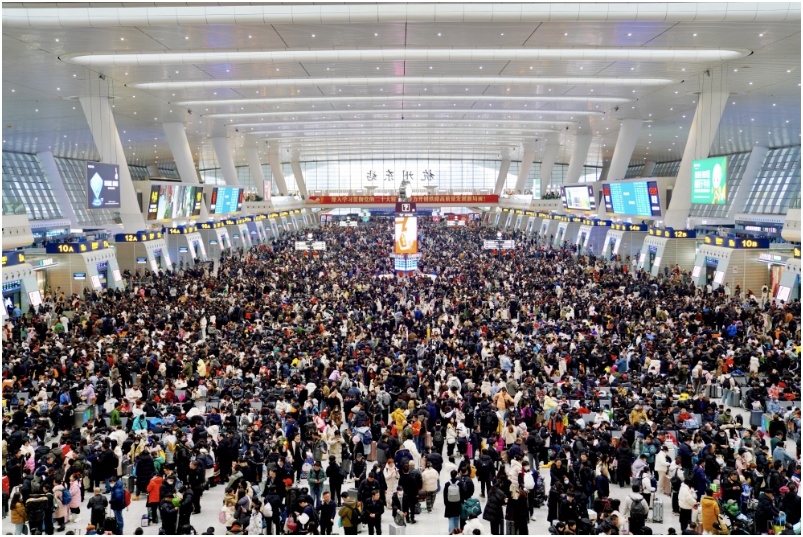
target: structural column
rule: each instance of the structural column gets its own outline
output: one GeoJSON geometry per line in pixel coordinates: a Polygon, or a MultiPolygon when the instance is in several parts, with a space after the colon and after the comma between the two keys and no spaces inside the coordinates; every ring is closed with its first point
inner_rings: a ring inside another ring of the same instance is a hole
{"type": "Polygon", "coordinates": [[[627,119],[621,121],[619,133],[607,176],[607,181],[617,181],[625,178],[629,164],[639,136],[642,124],[642,119],[627,119]]]}
{"type": "Polygon", "coordinates": [[[566,182],[567,185],[576,184],[581,176],[590,148],[592,141],[592,135],[590,134],[577,134],[575,137],[575,143],[574,148],[567,171],[566,182]]]}
{"type": "Polygon", "coordinates": [[[701,92],[684,151],[674,188],[673,195],[664,220],[665,226],[680,229],[685,229],[691,205],[691,190],[692,160],[708,157],[711,145],[718,129],[721,118],[729,96],[724,80],[721,66],[705,71],[702,75],[701,92]]]}
{"type": "Polygon", "coordinates": [[[308,192],[305,181],[300,164],[299,159],[299,154],[297,150],[294,150],[291,157],[291,168],[297,184],[299,192],[303,199],[308,199],[308,192]]]}
{"type": "Polygon", "coordinates": [[[147,172],[150,177],[158,177],[160,174],[158,167],[156,164],[150,164],[146,166],[146,168],[147,172]]]}
{"type": "Polygon", "coordinates": [[[753,186],[762,168],[769,150],[768,147],[757,145],[753,147],[745,166],[740,184],[728,206],[727,218],[731,220],[735,219],[736,214],[743,212],[746,203],[753,186]]]}
{"type": "Polygon", "coordinates": [[[656,162],[652,160],[647,160],[644,165],[641,176],[645,178],[652,177],[656,164],[656,162]]]}
{"type": "MultiPolygon", "coordinates": [[[[200,183],[186,133],[184,124],[180,122],[163,123],[163,128],[176,165],[177,172],[183,183],[192,184],[200,184],[200,183]]],[[[202,203],[200,217],[204,222],[208,217],[208,211],[205,203],[202,203]]]]}
{"type": "Polygon", "coordinates": [[[527,183],[529,174],[535,157],[536,151],[534,142],[527,142],[523,145],[522,160],[515,188],[517,193],[524,193],[528,186],[527,183]]]}
{"type": "Polygon", "coordinates": [[[250,146],[245,148],[245,155],[254,184],[258,195],[266,201],[270,201],[270,181],[266,183],[259,156],[259,149],[255,146],[250,146]]]}
{"type": "Polygon", "coordinates": [[[119,165],[120,194],[121,198],[120,217],[125,233],[131,233],[145,229],[145,221],[141,208],[138,203],[135,189],[132,181],[122,145],[108,98],[108,85],[104,79],[93,79],[88,81],[86,95],[80,97],[80,102],[87,120],[96,146],[100,155],[101,162],[119,165]]]}
{"type": "Polygon", "coordinates": [[[224,179],[227,185],[237,187],[239,186],[239,180],[231,152],[229,146],[228,138],[222,137],[212,138],[212,142],[219,166],[223,174],[224,179]]]}
{"type": "Polygon", "coordinates": [[[540,189],[541,199],[545,196],[550,183],[555,162],[560,145],[559,142],[559,135],[556,133],[548,133],[546,141],[546,145],[541,162],[540,173],[540,189]]]}
{"type": "Polygon", "coordinates": [[[61,209],[63,216],[70,221],[71,228],[79,228],[79,223],[65,186],[52,152],[48,151],[44,151],[36,154],[39,160],[46,178],[50,186],[55,198],[61,209]]]}
{"type": "Polygon", "coordinates": [[[502,155],[502,159],[500,164],[500,168],[494,191],[494,193],[498,195],[501,194],[504,188],[508,173],[510,165],[510,159],[509,154],[506,153],[502,155]]]}
{"type": "Polygon", "coordinates": [[[285,179],[283,173],[278,143],[270,143],[269,147],[268,156],[269,163],[273,179],[275,183],[280,196],[288,196],[288,191],[285,179]]]}

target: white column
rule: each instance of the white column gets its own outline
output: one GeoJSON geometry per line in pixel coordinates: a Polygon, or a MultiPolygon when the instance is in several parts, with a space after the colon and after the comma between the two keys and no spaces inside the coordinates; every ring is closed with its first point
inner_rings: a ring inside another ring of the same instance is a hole
{"type": "Polygon", "coordinates": [[[156,164],[150,164],[146,166],[147,172],[150,177],[158,177],[160,174],[158,167],[156,164]]]}
{"type": "Polygon", "coordinates": [[[526,142],[523,144],[522,159],[519,174],[517,180],[515,189],[517,193],[522,193],[528,188],[527,181],[535,157],[536,151],[534,142],[526,142]]]}
{"type": "MultiPolygon", "coordinates": [[[[186,133],[185,127],[182,122],[170,122],[163,124],[163,128],[176,165],[177,172],[183,183],[192,184],[200,184],[200,182],[186,133]]],[[[209,216],[205,203],[202,203],[200,217],[201,221],[207,220],[209,216]]]]}
{"type": "Polygon", "coordinates": [[[691,204],[691,169],[693,160],[708,157],[711,145],[718,129],[721,118],[729,96],[722,73],[722,66],[705,71],[702,75],[701,94],[698,101],[694,118],[692,122],[675,184],[671,201],[664,219],[664,224],[668,227],[683,229],[687,228],[687,221],[691,204]]]}
{"type": "Polygon", "coordinates": [[[44,151],[36,154],[39,160],[46,178],[50,186],[56,200],[60,207],[64,218],[69,219],[71,228],[78,228],[80,227],[73,207],[68,195],[53,155],[51,151],[44,151]]]}
{"type": "Polygon", "coordinates": [[[270,143],[268,154],[269,163],[271,170],[272,176],[278,190],[280,196],[288,196],[288,191],[285,179],[283,173],[278,143],[270,143]]]}
{"type": "Polygon", "coordinates": [[[554,166],[558,151],[560,146],[558,133],[548,133],[546,141],[546,146],[541,160],[540,175],[540,187],[541,199],[546,193],[551,179],[554,166]]]}
{"type": "Polygon", "coordinates": [[[641,175],[641,177],[652,177],[656,164],[656,162],[652,160],[647,160],[644,165],[641,175]]]}
{"type": "Polygon", "coordinates": [[[768,153],[768,147],[757,145],[752,148],[751,153],[745,166],[740,184],[731,201],[728,205],[728,212],[726,217],[730,220],[735,219],[735,214],[744,212],[744,208],[755,181],[762,168],[764,162],[768,153]]]}
{"type": "Polygon", "coordinates": [[[642,119],[627,119],[621,121],[619,133],[607,176],[607,181],[617,181],[625,178],[629,164],[639,136],[642,124],[642,119]]]}
{"type": "Polygon", "coordinates": [[[239,186],[239,180],[229,146],[228,138],[221,137],[212,138],[212,143],[217,159],[219,165],[225,181],[227,185],[234,186],[239,186]]]}
{"type": "Polygon", "coordinates": [[[293,151],[291,158],[291,168],[297,184],[299,189],[299,192],[303,199],[308,199],[308,192],[300,164],[298,151],[293,151]]]}
{"type": "Polygon", "coordinates": [[[259,148],[254,146],[245,148],[245,154],[249,169],[257,191],[257,195],[264,198],[266,201],[270,201],[270,185],[268,181],[267,189],[265,188],[265,180],[259,156],[259,148]]]}
{"type": "Polygon", "coordinates": [[[87,81],[87,90],[86,95],[80,97],[80,102],[87,120],[95,143],[103,163],[117,164],[119,168],[120,190],[121,201],[120,214],[124,232],[129,233],[145,230],[145,221],[141,208],[138,203],[135,189],[130,174],[122,145],[108,98],[108,87],[105,80],[99,79],[92,79],[87,81]]]}
{"type": "Polygon", "coordinates": [[[510,165],[510,159],[509,154],[503,154],[502,159],[500,164],[500,168],[494,191],[494,193],[498,195],[501,194],[504,188],[508,173],[510,165]]]}
{"type": "Polygon", "coordinates": [[[576,134],[574,147],[567,171],[566,182],[567,185],[576,184],[582,174],[583,168],[585,164],[592,141],[592,135],[590,134],[576,134]]]}

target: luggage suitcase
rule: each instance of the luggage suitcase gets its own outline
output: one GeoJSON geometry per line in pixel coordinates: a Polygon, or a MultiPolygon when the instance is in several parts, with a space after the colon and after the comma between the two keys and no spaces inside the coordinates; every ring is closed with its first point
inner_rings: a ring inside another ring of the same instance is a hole
{"type": "Polygon", "coordinates": [[[763,410],[750,410],[750,426],[756,426],[760,427],[762,424],[762,418],[763,410]]]}
{"type": "Polygon", "coordinates": [[[389,535],[406,535],[406,526],[398,526],[395,524],[391,523],[389,526],[389,535]]]}
{"type": "Polygon", "coordinates": [[[104,532],[112,532],[112,534],[117,534],[117,519],[113,516],[107,516],[104,521],[104,529],[103,527],[104,532]]]}
{"type": "Polygon", "coordinates": [[[710,399],[721,398],[722,394],[722,389],[720,385],[718,384],[713,384],[709,386],[709,397],[710,399]]]}
{"type": "Polygon", "coordinates": [[[142,515],[141,520],[141,527],[146,527],[150,526],[150,519],[148,515],[146,514],[147,515],[142,515]]]}
{"type": "Polygon", "coordinates": [[[386,450],[380,449],[377,448],[377,454],[376,452],[377,460],[376,458],[377,462],[381,465],[384,465],[387,461],[387,454],[386,450]]]}
{"type": "Polygon", "coordinates": [[[375,441],[374,440],[371,444],[369,453],[367,455],[367,460],[371,462],[373,462],[377,460],[377,442],[375,441]]]}
{"type": "Polygon", "coordinates": [[[357,500],[358,498],[358,489],[352,487],[347,490],[348,495],[350,500],[351,499],[357,500]]]}
{"type": "Polygon", "coordinates": [[[664,508],[662,500],[660,498],[656,498],[653,500],[653,504],[652,523],[663,523],[663,508],[664,508]]]}
{"type": "Polygon", "coordinates": [[[124,485],[129,492],[133,495],[134,495],[135,491],[135,485],[136,481],[134,476],[130,476],[123,477],[124,483],[124,485]]]}

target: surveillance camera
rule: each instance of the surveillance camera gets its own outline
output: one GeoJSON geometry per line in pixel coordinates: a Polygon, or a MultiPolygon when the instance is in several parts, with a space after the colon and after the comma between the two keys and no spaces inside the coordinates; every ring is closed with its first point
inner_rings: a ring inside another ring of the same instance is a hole
{"type": "Polygon", "coordinates": [[[617,106],[613,109],[618,112],[619,111],[619,107],[617,106]]]}
{"type": "Polygon", "coordinates": [[[190,109],[188,109],[187,113],[189,114],[187,115],[192,115],[192,110],[190,109]]]}

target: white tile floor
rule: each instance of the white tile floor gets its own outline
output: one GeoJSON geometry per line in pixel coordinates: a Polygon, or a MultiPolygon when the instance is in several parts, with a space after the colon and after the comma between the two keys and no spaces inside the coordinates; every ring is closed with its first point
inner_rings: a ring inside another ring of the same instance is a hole
{"type": "MultiPolygon", "coordinates": [[[[218,513],[221,507],[224,490],[224,486],[218,486],[205,493],[202,499],[202,513],[192,516],[191,523],[199,534],[212,526],[219,535],[225,534],[225,528],[218,520],[218,513]]],[[[406,535],[446,535],[448,524],[442,514],[443,510],[442,494],[439,494],[432,514],[423,513],[417,517],[417,524],[406,526],[406,535]]],[[[142,500],[134,502],[124,513],[125,523],[124,533],[131,536],[141,522],[142,515],[146,514],[144,495],[142,500]]],[[[659,524],[648,522],[647,526],[653,530],[653,534],[668,534],[667,529],[673,527],[679,530],[678,518],[671,513],[671,498],[662,495],[664,506],[664,522],[659,524]]],[[[532,535],[541,535],[548,534],[549,523],[546,519],[546,505],[535,511],[536,521],[530,522],[528,531],[532,535]]],[[[84,513],[78,523],[68,524],[67,529],[78,530],[84,535],[89,514],[84,513]]],[[[612,485],[611,490],[612,497],[623,501],[629,490],[612,485]]],[[[388,527],[391,521],[389,510],[383,516],[383,534],[389,534],[388,527]]],[[[159,525],[142,528],[145,535],[158,535],[159,525]]],[[[545,479],[548,491],[549,479],[549,470],[540,471],[545,479]]],[[[745,422],[750,423],[746,412],[740,409],[734,409],[734,412],[742,414],[745,418],[745,422]]],[[[791,455],[795,455],[793,443],[788,441],[787,447],[791,455]]],[[[4,519],[4,533],[8,532],[9,519],[4,519]]],[[[490,534],[490,525],[483,521],[486,532],[490,534]]],[[[443,474],[441,480],[442,484],[449,478],[443,474]]],[[[477,483],[475,496],[479,497],[479,487],[477,483]]],[[[484,510],[485,499],[481,501],[484,510]]],[[[336,532],[343,532],[336,526],[336,532]]],[[[362,533],[367,536],[367,529],[362,533]]],[[[343,490],[349,488],[345,485],[343,490]]]]}

